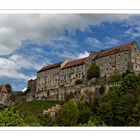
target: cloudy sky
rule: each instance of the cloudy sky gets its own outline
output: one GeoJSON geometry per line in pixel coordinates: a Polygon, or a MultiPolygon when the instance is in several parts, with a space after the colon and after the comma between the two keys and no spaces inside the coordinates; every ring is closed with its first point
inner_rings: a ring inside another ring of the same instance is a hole
{"type": "Polygon", "coordinates": [[[126,15],[110,14],[0,14],[0,84],[5,83],[10,83],[13,87],[14,90],[21,90],[25,88],[28,80],[35,77],[37,72],[42,66],[64,60],[66,58],[75,59],[87,56],[89,51],[94,50],[100,50],[105,48],[112,47],[135,40],[136,40],[139,46],[140,42],[140,15],[132,15],[124,14],[126,15]]]}

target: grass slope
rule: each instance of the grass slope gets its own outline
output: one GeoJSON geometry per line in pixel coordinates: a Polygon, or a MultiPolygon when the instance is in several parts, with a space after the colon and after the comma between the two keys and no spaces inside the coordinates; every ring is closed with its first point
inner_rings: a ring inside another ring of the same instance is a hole
{"type": "Polygon", "coordinates": [[[56,103],[59,103],[59,101],[48,101],[44,100],[46,101],[36,101],[26,102],[22,104],[15,107],[16,111],[17,109],[19,113],[22,117],[23,115],[23,117],[26,122],[27,123],[31,126],[39,126],[40,124],[38,122],[37,116],[40,114],[42,114],[44,109],[51,108],[53,105],[54,107],[56,103]]]}

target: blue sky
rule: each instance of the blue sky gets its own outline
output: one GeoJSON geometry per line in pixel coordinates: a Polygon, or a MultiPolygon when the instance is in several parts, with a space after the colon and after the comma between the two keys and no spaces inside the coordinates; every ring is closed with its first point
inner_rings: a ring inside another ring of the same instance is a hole
{"type": "Polygon", "coordinates": [[[57,14],[0,14],[0,84],[6,83],[10,83],[14,90],[22,90],[26,88],[27,82],[30,78],[35,78],[37,72],[42,66],[64,60],[66,58],[72,59],[76,59],[87,56],[89,51],[96,50],[96,51],[110,47],[114,47],[134,40],[136,40],[139,46],[140,42],[140,15],[120,14],[57,14]]]}

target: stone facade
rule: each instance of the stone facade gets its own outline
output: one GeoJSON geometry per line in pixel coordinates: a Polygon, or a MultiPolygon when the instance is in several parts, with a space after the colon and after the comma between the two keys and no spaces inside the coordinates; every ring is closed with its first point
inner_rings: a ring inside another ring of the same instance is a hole
{"type": "Polygon", "coordinates": [[[103,50],[99,52],[95,53],[94,51],[93,53],[91,52],[89,56],[89,60],[88,61],[95,63],[100,67],[101,77],[108,77],[113,71],[117,71],[121,73],[123,73],[127,70],[134,71],[132,72],[139,73],[140,71],[140,51],[138,47],[136,42],[134,40],[133,42],[114,48],[103,50]]]}
{"type": "Polygon", "coordinates": [[[7,89],[5,85],[0,85],[0,104],[7,105],[7,101],[8,97],[9,94],[7,89]]]}
{"type": "Polygon", "coordinates": [[[99,51],[100,52],[90,52],[89,56],[88,57],[72,61],[65,60],[64,62],[61,62],[43,67],[42,69],[38,71],[37,76],[36,82],[31,81],[32,86],[35,97],[38,100],[44,99],[55,100],[64,100],[65,94],[68,93],[73,92],[77,90],[76,82],[77,80],[81,81],[81,83],[85,84],[87,80],[86,77],[87,71],[89,67],[92,63],[94,63],[99,66],[100,70],[100,76],[103,77],[107,77],[112,73],[115,71],[122,73],[126,72],[126,70],[129,70],[139,74],[140,70],[140,52],[136,42],[134,41],[127,44],[119,46],[120,47],[111,48],[99,51]]]}
{"type": "Polygon", "coordinates": [[[38,80],[34,79],[35,80],[32,79],[28,81],[28,85],[27,90],[28,91],[27,96],[27,101],[31,101],[35,99],[36,89],[36,81],[38,80]]]}

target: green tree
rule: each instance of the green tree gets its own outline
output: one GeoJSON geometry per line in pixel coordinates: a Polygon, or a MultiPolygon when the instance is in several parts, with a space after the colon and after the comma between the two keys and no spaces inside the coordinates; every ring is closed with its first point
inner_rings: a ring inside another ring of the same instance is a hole
{"type": "Polygon", "coordinates": [[[55,125],[55,121],[54,118],[51,117],[50,114],[42,114],[38,116],[38,120],[42,127],[43,126],[54,126],[55,125]]]}
{"type": "Polygon", "coordinates": [[[27,125],[21,117],[20,117],[18,112],[13,110],[14,109],[8,109],[8,108],[0,112],[0,126],[27,126],[27,125]]]}
{"type": "Polygon", "coordinates": [[[115,122],[116,120],[115,115],[116,117],[116,108],[118,105],[119,101],[118,88],[111,88],[105,96],[104,94],[101,98],[100,96],[98,103],[99,101],[97,108],[96,106],[97,111],[96,109],[96,115],[99,116],[97,117],[101,119],[101,122],[103,122],[108,126],[112,126],[116,124],[115,122]]]}
{"type": "Polygon", "coordinates": [[[93,122],[89,120],[87,123],[81,124],[80,122],[79,126],[96,126],[93,122]]]}
{"type": "Polygon", "coordinates": [[[113,71],[111,75],[109,77],[109,82],[118,82],[122,80],[122,75],[118,72],[120,71],[114,70],[116,71],[113,71]]]}
{"type": "Polygon", "coordinates": [[[12,86],[8,83],[9,84],[5,84],[6,88],[7,88],[8,92],[12,92],[13,90],[12,91],[12,86]]]}
{"type": "Polygon", "coordinates": [[[80,113],[79,114],[78,123],[82,124],[87,123],[88,123],[88,122],[90,118],[93,114],[91,110],[86,104],[81,104],[83,105],[80,105],[79,109],[80,113]]]}
{"type": "Polygon", "coordinates": [[[137,124],[134,114],[134,109],[136,102],[135,98],[132,93],[130,93],[132,94],[129,93],[125,94],[120,97],[118,106],[116,106],[116,125],[121,126],[136,126],[137,124]]]}
{"type": "Polygon", "coordinates": [[[134,93],[136,91],[138,84],[139,86],[140,80],[140,76],[136,76],[135,74],[129,74],[125,76],[122,82],[121,87],[121,91],[125,93],[134,93]]]}
{"type": "Polygon", "coordinates": [[[79,111],[77,107],[73,101],[71,100],[67,102],[62,106],[62,107],[58,113],[57,117],[56,118],[57,124],[61,126],[76,126],[78,121],[79,111]]]}
{"type": "Polygon", "coordinates": [[[99,78],[100,76],[100,71],[99,67],[95,64],[91,64],[91,65],[88,70],[87,73],[87,79],[89,80],[93,78],[99,78]]]}

